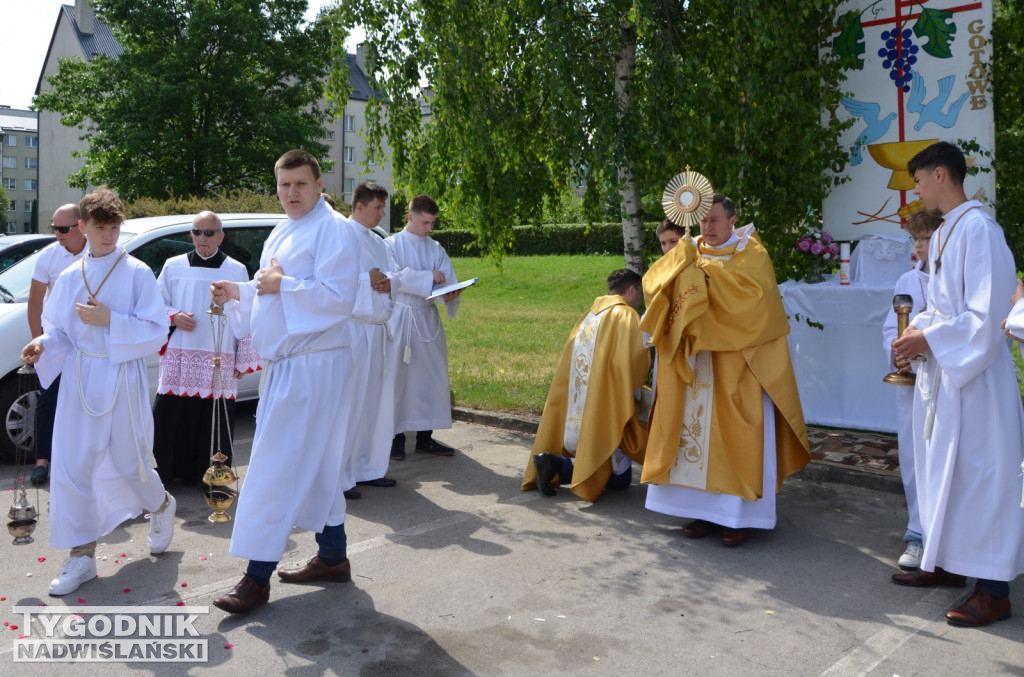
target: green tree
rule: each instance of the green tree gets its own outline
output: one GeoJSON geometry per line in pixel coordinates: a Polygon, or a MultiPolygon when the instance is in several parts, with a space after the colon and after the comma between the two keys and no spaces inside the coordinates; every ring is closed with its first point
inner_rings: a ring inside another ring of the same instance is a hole
{"type": "Polygon", "coordinates": [[[378,143],[386,135],[393,150],[396,184],[411,192],[430,192],[441,198],[448,222],[475,229],[484,249],[497,256],[508,248],[514,224],[535,221],[546,200],[557,199],[570,185],[586,185],[584,204],[589,219],[599,218],[610,189],[617,192],[627,266],[642,271],[642,219],[658,220],[662,214],[644,214],[641,206],[687,164],[709,176],[714,186],[739,198],[747,219],[784,238],[789,227],[818,207],[829,186],[824,171],[841,153],[834,141],[841,125],[826,114],[839,101],[840,68],[820,47],[830,41],[836,0],[778,3],[767,0],[667,2],[660,0],[403,0],[356,0],[341,4],[330,20],[346,26],[360,23],[367,30],[368,64],[384,93],[383,102],[370,105],[368,141],[378,143]],[[422,103],[429,103],[430,117],[421,116],[422,103]]]}
{"type": "Polygon", "coordinates": [[[9,201],[5,188],[0,184],[0,233],[7,233],[7,219],[6,215],[9,201]]]}
{"type": "Polygon", "coordinates": [[[69,179],[70,185],[109,184],[127,198],[204,195],[211,191],[264,188],[271,183],[269,168],[280,153],[298,146],[322,157],[325,153],[323,124],[327,114],[319,108],[328,42],[325,30],[302,23],[307,0],[162,0],[92,0],[98,18],[110,26],[124,51],[116,59],[98,55],[90,61],[63,59],[56,74],[48,79],[55,89],[36,96],[35,108],[57,112],[66,126],[83,128],[89,147],[84,151],[85,167],[69,179]]]}
{"type": "Polygon", "coordinates": [[[1005,231],[1019,268],[1024,266],[1024,10],[1019,3],[1006,0],[997,0],[993,5],[993,24],[992,28],[993,56],[991,67],[996,137],[994,167],[996,174],[996,207],[998,219],[1005,231]]]}

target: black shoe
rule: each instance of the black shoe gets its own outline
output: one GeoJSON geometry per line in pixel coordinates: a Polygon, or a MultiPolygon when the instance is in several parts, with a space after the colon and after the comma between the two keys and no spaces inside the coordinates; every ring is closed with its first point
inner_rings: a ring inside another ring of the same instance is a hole
{"type": "Polygon", "coordinates": [[[433,439],[430,439],[427,443],[421,443],[417,440],[416,453],[427,454],[438,456],[453,456],[456,450],[450,446],[433,439]]]}
{"type": "Polygon", "coordinates": [[[30,478],[31,483],[34,485],[41,485],[45,483],[48,478],[49,474],[48,466],[36,466],[32,471],[30,478]]]}
{"type": "Polygon", "coordinates": [[[357,485],[380,487],[394,487],[397,483],[395,479],[385,477],[375,479],[366,481],[358,481],[357,485]]]}
{"type": "Polygon", "coordinates": [[[542,453],[533,456],[533,462],[538,474],[537,481],[537,485],[544,495],[553,497],[556,493],[556,489],[550,484],[557,479],[562,463],[561,456],[549,453],[542,453]]]}
{"type": "Polygon", "coordinates": [[[354,487],[350,489],[343,492],[344,497],[349,500],[360,499],[361,497],[361,493],[359,489],[354,487]]]}
{"type": "Polygon", "coordinates": [[[392,443],[390,455],[390,459],[396,461],[404,461],[406,457],[405,449],[406,447],[406,439],[404,433],[399,433],[394,436],[392,443]]]}

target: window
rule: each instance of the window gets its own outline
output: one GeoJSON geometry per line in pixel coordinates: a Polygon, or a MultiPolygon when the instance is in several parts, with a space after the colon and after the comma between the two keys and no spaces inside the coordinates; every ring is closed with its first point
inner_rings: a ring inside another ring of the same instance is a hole
{"type": "Polygon", "coordinates": [[[368,165],[371,166],[376,166],[377,164],[376,160],[374,156],[371,156],[367,158],[368,165]]]}
{"type": "Polygon", "coordinates": [[[322,173],[329,174],[334,173],[334,166],[333,164],[329,165],[323,164],[321,168],[322,173]]]}
{"type": "Polygon", "coordinates": [[[24,212],[29,213],[33,212],[32,211],[33,204],[34,200],[26,200],[24,204],[24,212]]]}
{"type": "Polygon", "coordinates": [[[346,146],[344,149],[344,163],[354,163],[354,147],[346,146]]]}
{"type": "Polygon", "coordinates": [[[7,211],[16,211],[16,200],[10,200],[7,209],[7,211]]]}
{"type": "Polygon", "coordinates": [[[5,190],[17,190],[17,180],[13,178],[8,178],[4,177],[3,180],[3,186],[5,190]]]}
{"type": "Polygon", "coordinates": [[[25,157],[25,169],[38,169],[38,159],[34,157],[25,157]]]}
{"type": "Polygon", "coordinates": [[[24,190],[29,191],[38,191],[38,181],[34,179],[25,179],[24,182],[24,190]]]}
{"type": "Polygon", "coordinates": [[[39,146],[38,137],[25,137],[25,147],[30,148],[38,148],[39,146]]]}
{"type": "Polygon", "coordinates": [[[344,192],[347,196],[353,192],[354,183],[354,179],[350,178],[346,178],[344,182],[344,192]]]}
{"type": "Polygon", "coordinates": [[[350,132],[355,130],[355,115],[344,115],[344,130],[350,132]]]}
{"type": "Polygon", "coordinates": [[[334,142],[335,140],[335,132],[332,130],[328,131],[327,132],[327,136],[326,138],[328,142],[334,142]]]}
{"type": "Polygon", "coordinates": [[[10,134],[4,134],[4,145],[13,147],[17,147],[17,136],[10,134]]]}
{"type": "Polygon", "coordinates": [[[17,169],[17,158],[13,156],[5,155],[3,159],[2,167],[6,169],[17,169]]]}

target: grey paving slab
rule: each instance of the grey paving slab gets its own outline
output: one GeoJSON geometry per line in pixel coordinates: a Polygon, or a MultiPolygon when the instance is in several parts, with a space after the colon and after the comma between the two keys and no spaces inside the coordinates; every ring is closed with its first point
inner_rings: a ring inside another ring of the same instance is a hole
{"type": "MultiPolygon", "coordinates": [[[[399,486],[389,489],[363,487],[363,499],[351,502],[347,527],[354,583],[299,586],[273,582],[270,604],[245,617],[232,617],[212,607],[195,624],[209,644],[209,663],[121,663],[56,666],[58,674],[175,674],[372,675],[680,675],[1024,675],[1024,586],[1016,585],[1010,598],[1022,615],[978,631],[949,627],[942,616],[967,591],[906,589],[888,582],[901,548],[906,509],[899,494],[820,479],[805,471],[787,483],[779,499],[779,525],[773,532],[754,532],[740,548],[726,549],[714,535],[695,541],[682,537],[683,521],[644,510],[644,487],[607,495],[591,506],[563,490],[552,498],[518,490],[532,435],[461,422],[437,436],[461,450],[452,458],[412,455],[389,470],[399,486]]],[[[73,607],[122,604],[205,606],[239,580],[244,564],[226,553],[231,525],[212,525],[198,490],[178,488],[178,530],[169,552],[153,558],[145,550],[147,523],[139,518],[115,530],[100,548],[99,577],[63,600],[73,607]]],[[[47,547],[45,508],[34,546],[0,545],[0,618],[17,625],[11,606],[56,603],[44,593],[65,554],[47,547]]],[[[54,674],[53,663],[13,663],[12,641],[21,631],[0,629],[0,660],[6,675],[54,674]]],[[[301,563],[316,550],[311,532],[295,531],[283,561],[301,563]]],[[[244,476],[251,427],[241,407],[239,468],[244,476]]],[[[0,486],[9,486],[14,468],[1,467],[0,486]]]]}

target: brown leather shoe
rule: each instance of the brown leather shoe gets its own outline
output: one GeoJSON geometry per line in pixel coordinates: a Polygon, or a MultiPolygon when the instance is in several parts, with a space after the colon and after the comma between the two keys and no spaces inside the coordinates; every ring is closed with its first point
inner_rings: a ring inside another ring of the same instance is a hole
{"type": "Polygon", "coordinates": [[[235,614],[247,613],[256,607],[265,603],[269,600],[270,585],[261,586],[253,579],[245,574],[241,581],[227,594],[213,601],[213,605],[227,612],[235,614]]]}
{"type": "Polygon", "coordinates": [[[689,538],[697,539],[706,537],[715,526],[713,523],[701,519],[697,519],[692,521],[683,528],[683,534],[689,538]]]}
{"type": "Polygon", "coordinates": [[[318,556],[314,556],[304,565],[297,568],[278,570],[278,575],[284,582],[299,583],[317,581],[347,582],[351,581],[351,571],[350,562],[347,558],[335,566],[326,566],[318,556]]]}
{"type": "Polygon", "coordinates": [[[723,532],[721,540],[723,545],[728,546],[736,546],[744,542],[748,532],[744,529],[734,529],[726,528],[723,532]]]}
{"type": "Polygon", "coordinates": [[[966,586],[966,576],[955,574],[947,572],[940,567],[936,567],[934,573],[920,569],[916,571],[904,573],[897,573],[892,575],[892,580],[895,584],[910,587],[931,587],[940,585],[961,588],[966,586]]]}
{"type": "Polygon", "coordinates": [[[1011,605],[1009,599],[995,597],[979,590],[975,590],[965,603],[947,613],[946,618],[950,625],[965,627],[982,627],[999,620],[1009,619],[1011,615],[1011,605]]]}

